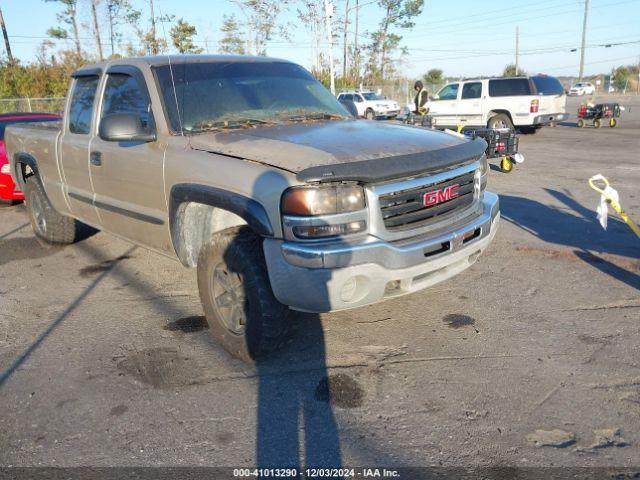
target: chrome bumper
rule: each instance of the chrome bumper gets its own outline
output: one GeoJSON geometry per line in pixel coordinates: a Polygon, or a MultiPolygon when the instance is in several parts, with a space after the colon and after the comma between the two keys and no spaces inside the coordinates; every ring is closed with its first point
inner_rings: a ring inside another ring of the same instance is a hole
{"type": "Polygon", "coordinates": [[[447,279],[470,266],[489,243],[495,234],[499,217],[499,201],[497,195],[486,191],[481,202],[481,213],[464,222],[460,222],[447,232],[393,243],[385,242],[370,236],[359,244],[315,245],[271,239],[264,240],[264,249],[271,283],[276,299],[294,309],[315,312],[322,312],[351,308],[376,302],[391,297],[413,292],[447,279]]]}

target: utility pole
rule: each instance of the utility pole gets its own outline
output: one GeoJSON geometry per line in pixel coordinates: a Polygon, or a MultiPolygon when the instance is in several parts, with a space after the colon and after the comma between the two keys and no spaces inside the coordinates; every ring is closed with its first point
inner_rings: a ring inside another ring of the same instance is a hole
{"type": "Polygon", "coordinates": [[[585,50],[586,34],[587,24],[588,10],[589,0],[585,0],[584,14],[583,21],[582,37],[581,48],[580,65],[579,72],[579,81],[582,81],[584,72],[584,64],[585,50]]]}
{"type": "Polygon", "coordinates": [[[151,39],[150,52],[153,56],[158,54],[158,43],[156,37],[156,21],[154,11],[154,5],[153,0],[149,0],[150,7],[151,27],[151,39]]]}
{"type": "Polygon", "coordinates": [[[347,46],[348,22],[349,4],[349,0],[345,0],[345,10],[343,32],[343,82],[347,75],[347,46]]]}
{"type": "Polygon", "coordinates": [[[1,9],[0,10],[0,24],[2,31],[3,35],[8,59],[10,63],[10,64],[14,64],[14,60],[11,49],[7,31],[1,9]]]}
{"type": "Polygon", "coordinates": [[[517,77],[519,74],[519,26],[516,26],[516,33],[515,54],[515,73],[517,77]]]}
{"type": "Polygon", "coordinates": [[[334,69],[333,48],[333,40],[332,25],[331,21],[333,14],[333,5],[331,0],[324,0],[325,12],[326,29],[327,33],[328,47],[328,52],[330,72],[330,90],[333,95],[335,95],[335,73],[334,69]]]}
{"type": "Polygon", "coordinates": [[[360,57],[358,45],[359,29],[359,0],[356,0],[355,13],[356,17],[355,18],[355,26],[354,49],[355,69],[356,83],[359,89],[360,71],[360,57]]]}

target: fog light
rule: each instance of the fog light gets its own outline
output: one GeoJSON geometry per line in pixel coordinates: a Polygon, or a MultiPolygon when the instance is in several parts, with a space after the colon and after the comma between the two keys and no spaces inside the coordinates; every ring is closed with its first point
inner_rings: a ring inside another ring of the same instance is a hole
{"type": "Polygon", "coordinates": [[[357,282],[356,277],[352,277],[344,284],[341,290],[341,299],[343,302],[347,302],[351,301],[354,297],[356,293],[357,289],[357,282]]]}
{"type": "Polygon", "coordinates": [[[365,221],[356,221],[343,224],[331,225],[299,226],[293,227],[293,232],[296,237],[303,238],[318,238],[338,236],[357,233],[365,230],[366,226],[365,221]]]}

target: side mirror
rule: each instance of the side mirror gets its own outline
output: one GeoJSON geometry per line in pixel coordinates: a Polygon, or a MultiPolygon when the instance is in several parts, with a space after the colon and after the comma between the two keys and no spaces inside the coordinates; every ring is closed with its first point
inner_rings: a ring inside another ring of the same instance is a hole
{"type": "Polygon", "coordinates": [[[434,94],[434,95],[429,96],[429,100],[439,100],[439,96],[438,94],[434,94]]]}
{"type": "Polygon", "coordinates": [[[101,119],[99,126],[99,136],[102,140],[115,142],[128,141],[150,142],[155,141],[157,137],[155,132],[150,132],[143,126],[139,115],[132,113],[123,113],[121,114],[113,114],[107,115],[101,119]]]}

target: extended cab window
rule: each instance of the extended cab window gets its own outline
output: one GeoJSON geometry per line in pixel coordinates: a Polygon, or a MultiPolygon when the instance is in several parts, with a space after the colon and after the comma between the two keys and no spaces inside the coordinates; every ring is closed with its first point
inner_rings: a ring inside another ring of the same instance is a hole
{"type": "Polygon", "coordinates": [[[70,132],[78,134],[87,134],[90,132],[95,95],[99,80],[99,76],[76,77],[69,109],[69,128],[70,132]]]}
{"type": "Polygon", "coordinates": [[[102,113],[102,117],[110,114],[131,113],[139,114],[143,125],[147,126],[148,120],[149,103],[146,100],[147,96],[143,92],[137,80],[129,75],[123,74],[109,74],[105,88],[102,113]]]}
{"type": "Polygon", "coordinates": [[[458,90],[459,88],[459,84],[449,84],[444,87],[438,92],[438,96],[437,100],[453,100],[457,99],[458,90]]]}
{"type": "Polygon", "coordinates": [[[468,83],[464,84],[461,99],[475,99],[481,97],[482,86],[482,82],[474,82],[472,83],[468,83]]]}
{"type": "Polygon", "coordinates": [[[512,78],[510,79],[497,79],[489,80],[489,96],[493,97],[516,96],[520,96],[533,95],[534,93],[528,78],[512,78]]]}

